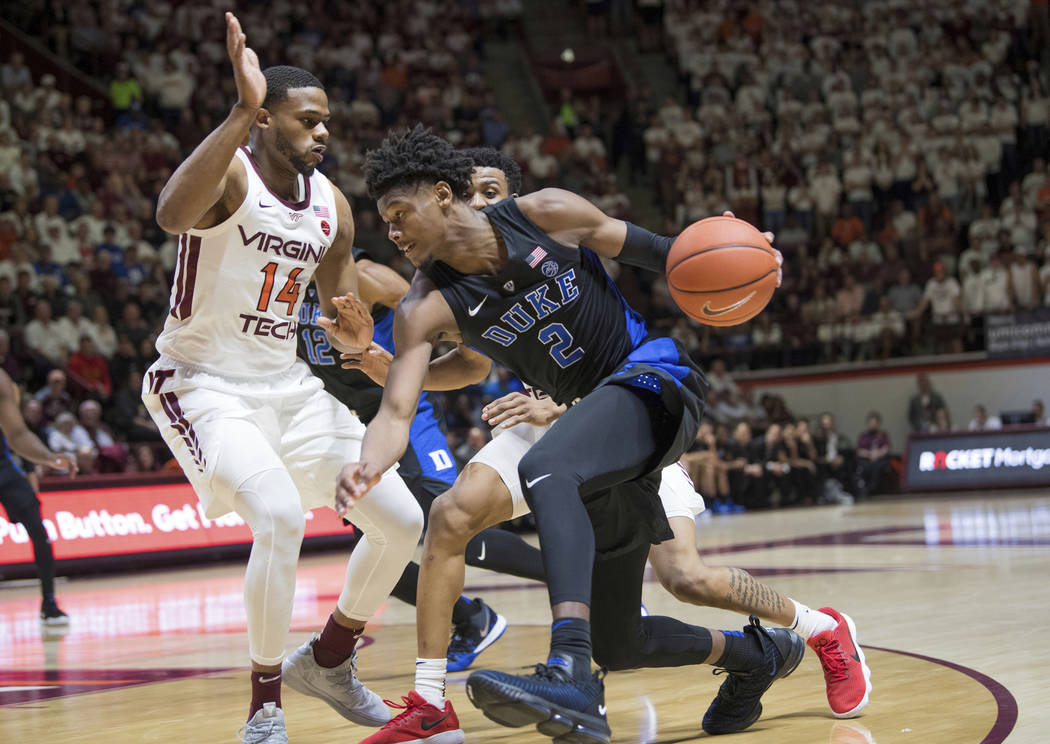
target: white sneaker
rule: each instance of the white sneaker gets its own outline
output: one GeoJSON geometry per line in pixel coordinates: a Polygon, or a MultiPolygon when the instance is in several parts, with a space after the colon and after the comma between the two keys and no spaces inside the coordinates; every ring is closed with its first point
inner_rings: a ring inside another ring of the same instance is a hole
{"type": "Polygon", "coordinates": [[[363,685],[356,677],[356,653],[337,667],[327,668],[320,666],[315,660],[312,649],[319,635],[315,634],[310,640],[301,646],[284,660],[282,667],[283,683],[303,694],[322,699],[347,720],[360,725],[375,727],[382,726],[391,719],[391,712],[380,697],[363,685]]]}
{"type": "Polygon", "coordinates": [[[246,744],[289,744],[283,711],[273,702],[266,702],[263,707],[252,716],[238,732],[238,740],[246,744]]]}

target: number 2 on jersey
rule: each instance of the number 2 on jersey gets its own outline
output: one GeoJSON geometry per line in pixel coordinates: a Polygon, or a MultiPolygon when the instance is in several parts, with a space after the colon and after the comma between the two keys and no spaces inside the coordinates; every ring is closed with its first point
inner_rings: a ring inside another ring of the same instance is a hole
{"type": "MultiPolygon", "coordinates": [[[[298,299],[301,287],[296,281],[303,268],[298,266],[290,272],[284,287],[277,294],[273,301],[287,304],[287,314],[291,316],[295,304],[298,299]]],[[[278,266],[277,262],[270,262],[260,270],[266,275],[257,305],[257,311],[262,312],[267,311],[271,300],[271,295],[275,281],[278,266]]]]}

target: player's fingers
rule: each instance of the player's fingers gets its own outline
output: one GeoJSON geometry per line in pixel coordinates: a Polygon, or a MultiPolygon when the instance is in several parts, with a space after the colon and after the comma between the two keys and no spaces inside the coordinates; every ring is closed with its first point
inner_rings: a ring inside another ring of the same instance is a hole
{"type": "Polygon", "coordinates": [[[762,234],[771,245],[775,241],[775,236],[773,232],[769,231],[762,232],[762,234]]]}
{"type": "Polygon", "coordinates": [[[782,266],[783,264],[783,256],[782,254],[779,250],[775,250],[775,255],[777,262],[778,266],[782,266]]]}
{"type": "Polygon", "coordinates": [[[730,217],[731,218],[735,218],[735,214],[730,210],[725,210],[727,211],[724,211],[722,216],[730,217]]]}

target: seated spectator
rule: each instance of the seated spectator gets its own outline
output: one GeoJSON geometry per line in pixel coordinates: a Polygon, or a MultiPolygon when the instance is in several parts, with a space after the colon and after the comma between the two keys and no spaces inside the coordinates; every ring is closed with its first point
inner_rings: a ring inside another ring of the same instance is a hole
{"type": "Polygon", "coordinates": [[[137,348],[143,343],[150,335],[151,329],[148,323],[143,319],[140,307],[137,302],[132,301],[124,305],[122,313],[121,322],[116,330],[120,336],[127,336],[137,348]]]}
{"type": "Polygon", "coordinates": [[[729,481],[730,495],[723,503],[716,500],[711,509],[716,513],[723,513],[743,511],[749,505],[756,506],[759,501],[764,470],[757,458],[757,452],[752,446],[752,429],[746,422],[740,422],[733,430],[732,438],[727,442],[724,451],[723,460],[729,481]]]}
{"type": "Polygon", "coordinates": [[[64,362],[67,352],[62,336],[52,318],[51,304],[44,300],[40,300],[36,304],[33,311],[34,319],[27,323],[23,333],[23,340],[30,354],[53,365],[60,365],[64,362]]]}
{"type": "Polygon", "coordinates": [[[1047,418],[1044,407],[1043,401],[1040,399],[1033,400],[1032,411],[1034,415],[1036,426],[1050,426],[1050,419],[1047,418]]]}
{"type": "Polygon", "coordinates": [[[131,457],[128,467],[128,472],[141,473],[150,473],[159,471],[163,465],[157,460],[153,447],[145,443],[141,443],[134,445],[131,449],[131,457]]]}
{"type": "Polygon", "coordinates": [[[824,484],[823,501],[831,503],[853,503],[853,498],[847,489],[853,489],[853,475],[855,468],[853,447],[849,439],[837,431],[834,415],[826,412],[820,416],[820,425],[813,438],[819,472],[824,484]]]}
{"type": "Polygon", "coordinates": [[[81,385],[87,388],[88,392],[104,400],[112,394],[112,385],[106,360],[96,350],[93,339],[90,335],[85,334],[80,339],[78,351],[69,357],[68,368],[69,373],[77,376],[81,385]]]}
{"type": "Polygon", "coordinates": [[[21,378],[20,363],[18,358],[11,352],[10,343],[10,336],[6,330],[0,328],[0,368],[7,372],[10,377],[17,382],[21,378]]]}
{"type": "Polygon", "coordinates": [[[732,398],[739,395],[740,389],[729,373],[727,369],[725,360],[721,358],[716,358],[711,361],[709,370],[706,373],[706,377],[712,391],[722,394],[729,394],[732,398]]]}
{"type": "Polygon", "coordinates": [[[67,380],[65,372],[59,369],[53,369],[47,374],[47,385],[35,394],[35,399],[41,403],[44,424],[49,424],[56,419],[59,414],[73,411],[73,401],[66,388],[67,380]]]}
{"type": "Polygon", "coordinates": [[[973,419],[969,423],[968,430],[975,431],[998,430],[1002,428],[1002,424],[1001,419],[997,416],[989,416],[984,405],[980,404],[975,406],[973,419]]]}
{"type": "Polygon", "coordinates": [[[487,444],[488,438],[484,430],[476,426],[470,428],[464,441],[454,450],[454,454],[459,462],[461,469],[487,444]]]}
{"type": "Polygon", "coordinates": [[[70,354],[80,347],[80,339],[85,335],[91,335],[93,328],[92,323],[83,316],[83,306],[78,300],[71,300],[67,307],[66,314],[57,320],[55,324],[57,333],[61,335],[63,343],[70,354]]]}
{"type": "Polygon", "coordinates": [[[126,374],[126,381],[114,394],[107,407],[107,419],[122,439],[131,442],[156,442],[163,441],[153,420],[146,410],[141,398],[142,380],[142,372],[136,367],[131,367],[126,374]]]}
{"type": "Polygon", "coordinates": [[[53,425],[49,428],[47,442],[50,449],[57,453],[67,454],[75,458],[80,472],[85,473],[93,473],[97,452],[86,431],[81,427],[72,413],[68,411],[64,411],[55,418],[53,425]]]}
{"type": "Polygon", "coordinates": [[[128,458],[128,449],[126,444],[116,442],[110,429],[101,419],[102,407],[96,400],[84,400],[79,407],[79,417],[80,423],[92,444],[97,455],[97,473],[115,473],[124,471],[128,458]]]}
{"type": "Polygon", "coordinates": [[[761,508],[774,507],[788,504],[791,500],[791,483],[788,476],[790,472],[789,453],[783,437],[783,426],[778,423],[770,423],[763,436],[755,439],[751,445],[756,452],[756,460],[763,469],[763,477],[757,506],[761,508]]]}
{"type": "Polygon", "coordinates": [[[881,428],[881,415],[873,411],[867,416],[867,428],[859,435],[856,448],[857,470],[857,498],[864,498],[878,491],[883,478],[890,465],[890,441],[888,436],[881,428]]]}
{"type": "Polygon", "coordinates": [[[788,491],[780,505],[812,505],[818,503],[822,490],[820,485],[817,464],[817,452],[810,434],[807,421],[803,419],[796,424],[786,424],[782,430],[784,449],[783,460],[790,468],[787,475],[788,491]]]}
{"type": "Polygon", "coordinates": [[[700,492],[716,502],[721,502],[729,497],[728,471],[720,457],[719,448],[711,422],[705,419],[701,422],[693,445],[679,460],[700,492]]]}
{"type": "Polygon", "coordinates": [[[90,333],[100,354],[107,359],[112,358],[117,349],[118,339],[115,329],[110,324],[107,310],[104,305],[99,304],[95,308],[90,329],[90,333]]]}
{"type": "Polygon", "coordinates": [[[121,246],[117,245],[115,241],[116,231],[112,225],[107,225],[103,230],[103,241],[95,247],[96,256],[101,253],[108,253],[110,256],[110,264],[113,268],[113,270],[118,276],[123,275],[123,268],[125,252],[121,246]]]}

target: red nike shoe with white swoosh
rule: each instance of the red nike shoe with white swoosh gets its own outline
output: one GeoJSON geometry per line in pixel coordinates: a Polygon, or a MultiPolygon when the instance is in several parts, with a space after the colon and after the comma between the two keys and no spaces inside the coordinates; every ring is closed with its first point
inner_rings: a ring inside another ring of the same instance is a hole
{"type": "Polygon", "coordinates": [[[403,705],[385,701],[390,707],[404,709],[401,713],[392,719],[377,732],[361,741],[360,744],[463,744],[465,736],[450,700],[446,700],[443,710],[437,708],[412,689],[407,697],[402,697],[403,705]]]}
{"type": "Polygon", "coordinates": [[[807,643],[817,655],[824,670],[827,698],[834,715],[839,718],[848,718],[856,715],[868,704],[872,686],[870,680],[871,673],[857,638],[856,626],[851,618],[831,608],[825,607],[818,610],[837,620],[837,628],[811,636],[807,643]]]}

